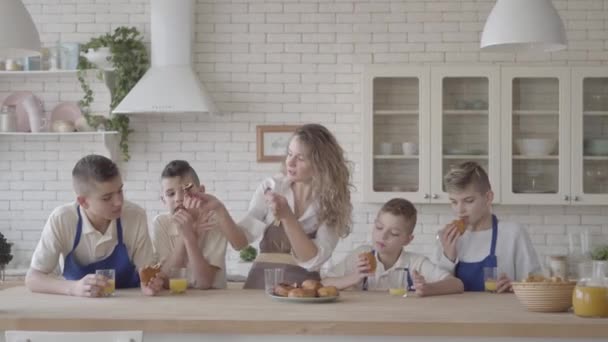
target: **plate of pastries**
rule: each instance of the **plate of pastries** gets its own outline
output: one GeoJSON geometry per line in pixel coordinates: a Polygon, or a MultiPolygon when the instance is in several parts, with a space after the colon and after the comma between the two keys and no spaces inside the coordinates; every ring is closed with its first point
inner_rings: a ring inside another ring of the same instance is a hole
{"type": "Polygon", "coordinates": [[[316,280],[304,280],[301,284],[293,283],[295,284],[281,283],[275,286],[272,293],[269,294],[272,298],[278,301],[308,303],[323,303],[336,301],[339,297],[339,290],[334,286],[325,286],[320,282],[316,280]]]}

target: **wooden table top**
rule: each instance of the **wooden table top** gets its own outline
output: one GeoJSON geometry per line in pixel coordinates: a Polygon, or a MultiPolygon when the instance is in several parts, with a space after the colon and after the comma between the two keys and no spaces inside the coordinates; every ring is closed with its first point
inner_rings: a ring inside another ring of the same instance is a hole
{"type": "Polygon", "coordinates": [[[119,330],[142,330],[146,332],[175,333],[286,334],[416,336],[556,337],[608,337],[608,319],[594,319],[580,318],[570,313],[535,313],[526,311],[513,294],[468,293],[455,295],[421,298],[413,296],[407,298],[393,297],[383,292],[342,292],[339,301],[334,303],[316,304],[287,303],[274,301],[259,290],[212,290],[206,291],[190,290],[184,295],[171,295],[167,292],[155,297],[144,297],[138,289],[118,290],[114,298],[83,298],[32,293],[22,286],[0,290],[0,330],[41,330],[64,331],[119,330]]]}

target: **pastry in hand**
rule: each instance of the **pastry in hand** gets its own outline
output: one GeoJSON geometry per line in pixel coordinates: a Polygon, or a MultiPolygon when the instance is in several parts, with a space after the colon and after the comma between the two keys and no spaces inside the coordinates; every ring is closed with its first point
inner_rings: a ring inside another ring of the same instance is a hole
{"type": "Polygon", "coordinates": [[[315,290],[299,288],[289,290],[288,297],[307,298],[311,298],[316,297],[316,292],[315,290]]]}
{"type": "Polygon", "coordinates": [[[140,281],[142,283],[146,285],[160,272],[161,267],[160,263],[158,264],[144,267],[144,268],[139,271],[140,281]]]}
{"type": "Polygon", "coordinates": [[[285,297],[287,297],[289,293],[294,287],[288,284],[284,283],[280,283],[274,287],[273,292],[276,296],[285,297]]]}
{"type": "Polygon", "coordinates": [[[302,282],[301,287],[303,289],[307,289],[316,291],[323,286],[319,281],[310,279],[302,282]]]}
{"type": "Polygon", "coordinates": [[[461,235],[465,233],[466,227],[465,221],[462,219],[458,219],[453,221],[452,220],[452,224],[456,226],[458,231],[460,234],[461,235]]]}
{"type": "Polygon", "coordinates": [[[377,262],[375,257],[373,253],[371,252],[366,252],[359,255],[367,259],[368,263],[370,267],[370,273],[375,273],[377,265],[377,262]]]}
{"type": "Polygon", "coordinates": [[[338,289],[334,286],[326,286],[319,288],[317,291],[318,297],[334,297],[339,295],[338,289]]]}

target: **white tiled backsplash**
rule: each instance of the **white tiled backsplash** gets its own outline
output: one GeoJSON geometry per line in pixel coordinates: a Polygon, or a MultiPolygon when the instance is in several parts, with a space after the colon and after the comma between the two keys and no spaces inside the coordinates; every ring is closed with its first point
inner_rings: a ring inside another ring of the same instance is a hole
{"type": "MultiPolygon", "coordinates": [[[[361,186],[361,73],[364,63],[488,63],[542,65],[591,65],[608,64],[608,1],[553,1],[567,28],[569,50],[541,55],[481,53],[478,47],[480,31],[495,0],[406,1],[290,0],[263,1],[253,0],[198,0],[196,19],[195,68],[224,115],[212,118],[202,115],[140,117],[132,119],[133,134],[130,139],[131,161],[123,165],[127,198],[147,208],[150,219],[162,209],[159,199],[159,175],[165,163],[177,157],[191,161],[209,190],[221,198],[236,217],[242,216],[255,187],[262,178],[278,170],[277,164],[258,164],[255,159],[255,125],[313,122],[323,123],[335,133],[354,165],[354,185],[361,186]]],[[[2,137],[0,141],[0,231],[13,242],[16,256],[10,267],[25,268],[47,216],[54,206],[73,199],[69,180],[72,165],[82,154],[102,151],[103,145],[87,137],[2,137]]],[[[47,47],[58,42],[82,42],[122,25],[131,25],[143,30],[149,42],[149,5],[147,0],[24,0],[47,47]]],[[[540,254],[567,252],[567,232],[590,229],[595,242],[608,240],[608,209],[603,207],[524,206],[499,206],[496,211],[502,219],[518,221],[526,225],[540,254]]],[[[81,93],[75,76],[47,77],[0,76],[0,101],[16,90],[32,90],[42,98],[48,111],[57,102],[79,100],[81,93]]],[[[435,232],[452,218],[447,205],[419,205],[419,222],[411,249],[430,255],[435,247],[435,232]]],[[[370,228],[379,205],[360,203],[360,192],[354,192],[354,232],[338,246],[333,258],[340,259],[354,246],[368,240],[370,228]]],[[[110,96],[98,81],[95,85],[96,109],[104,108],[110,96]]],[[[230,251],[228,266],[231,272],[239,266],[236,253],[230,251]]]]}

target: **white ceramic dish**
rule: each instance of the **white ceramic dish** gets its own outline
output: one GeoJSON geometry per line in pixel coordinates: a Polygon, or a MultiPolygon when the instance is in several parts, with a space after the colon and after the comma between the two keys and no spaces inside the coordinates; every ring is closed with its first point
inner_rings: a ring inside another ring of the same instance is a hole
{"type": "Polygon", "coordinates": [[[554,151],[556,147],[557,143],[557,139],[533,138],[525,138],[523,139],[517,139],[515,142],[518,150],[521,155],[530,156],[544,156],[551,155],[554,151]]]}
{"type": "Polygon", "coordinates": [[[338,300],[339,296],[325,297],[314,297],[310,298],[298,297],[284,297],[268,294],[273,300],[280,302],[304,303],[325,303],[334,302],[338,300]]]}

